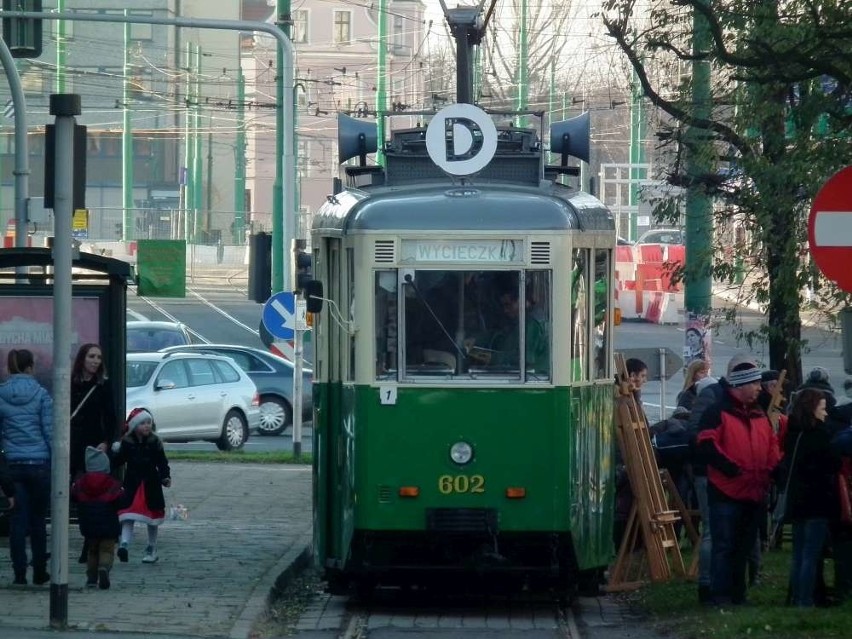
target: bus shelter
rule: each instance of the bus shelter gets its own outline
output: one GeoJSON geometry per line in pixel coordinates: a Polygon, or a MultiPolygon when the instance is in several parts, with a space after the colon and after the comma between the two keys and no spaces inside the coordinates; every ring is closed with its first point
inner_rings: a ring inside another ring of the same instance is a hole
{"type": "MultiPolygon", "coordinates": [[[[26,248],[0,249],[0,378],[7,379],[6,361],[9,349],[26,348],[34,352],[36,360],[35,375],[39,382],[52,393],[53,345],[53,260],[51,248],[26,248]]],[[[119,417],[125,415],[126,305],[127,285],[133,276],[130,263],[104,256],[80,252],[73,260],[72,284],[73,288],[71,338],[71,348],[68,356],[72,363],[80,346],[87,343],[99,343],[103,352],[109,385],[119,417]]]]}

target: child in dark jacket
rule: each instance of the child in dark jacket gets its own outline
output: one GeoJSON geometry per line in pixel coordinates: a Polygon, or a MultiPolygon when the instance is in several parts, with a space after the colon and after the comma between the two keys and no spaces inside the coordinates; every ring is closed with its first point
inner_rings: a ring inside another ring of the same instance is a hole
{"type": "Polygon", "coordinates": [[[110,475],[110,466],[107,454],[89,445],[85,452],[85,464],[86,472],[72,485],[71,496],[78,504],[78,513],[79,527],[87,545],[87,587],[105,589],[110,587],[109,575],[113,562],[117,538],[121,532],[118,516],[118,500],[123,494],[121,483],[110,475]]]}

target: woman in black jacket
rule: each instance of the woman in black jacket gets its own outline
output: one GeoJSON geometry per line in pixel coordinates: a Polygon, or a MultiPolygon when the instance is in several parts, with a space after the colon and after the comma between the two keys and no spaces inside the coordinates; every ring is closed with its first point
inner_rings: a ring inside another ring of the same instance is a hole
{"type": "Polygon", "coordinates": [[[799,392],[789,420],[784,449],[790,457],[787,496],[787,519],[793,522],[793,555],[790,579],[791,601],[794,606],[812,607],[818,576],[821,572],[823,550],[830,528],[839,518],[839,497],[836,478],[841,465],[840,457],[833,452],[831,445],[832,434],[826,424],[826,397],[822,391],[810,387],[799,392]]]}
{"type": "Polygon", "coordinates": [[[162,442],[153,431],[153,418],[147,410],[135,407],[129,414],[127,422],[127,435],[113,445],[115,466],[126,463],[124,482],[124,495],[119,505],[119,519],[122,523],[120,545],[117,553],[121,562],[128,562],[129,546],[132,539],[134,523],[138,522],[147,524],[148,542],[142,563],[155,563],[158,558],[156,547],[158,527],[165,519],[165,500],[162,488],[171,486],[170,469],[162,442]]]}
{"type": "Polygon", "coordinates": [[[85,471],[85,451],[87,446],[91,446],[104,452],[108,451],[117,434],[118,419],[110,386],[107,380],[101,347],[96,344],[90,343],[81,346],[76,355],[71,374],[71,408],[72,416],[70,424],[70,468],[72,480],[85,471]]]}

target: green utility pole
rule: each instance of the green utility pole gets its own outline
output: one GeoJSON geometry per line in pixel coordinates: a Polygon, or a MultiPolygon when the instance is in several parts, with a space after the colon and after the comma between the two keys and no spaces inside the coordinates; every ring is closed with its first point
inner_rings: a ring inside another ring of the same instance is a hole
{"type": "MultiPolygon", "coordinates": [[[[284,264],[283,255],[285,251],[289,254],[290,246],[284,246],[284,183],[283,162],[278,162],[276,166],[276,174],[273,186],[272,249],[272,264],[271,287],[273,294],[282,291],[284,283],[284,264]]],[[[283,48],[279,42],[276,51],[276,157],[283,157],[285,152],[284,148],[283,131],[285,125],[283,116],[285,95],[283,81],[283,48]]],[[[276,24],[289,38],[290,0],[277,0],[276,11],[276,24]]],[[[287,98],[293,100],[292,95],[287,98]]]]}
{"type": "MultiPolygon", "coordinates": [[[[528,49],[528,36],[527,32],[528,12],[528,0],[521,0],[521,13],[519,23],[519,45],[516,72],[516,103],[515,107],[516,111],[521,111],[526,110],[528,103],[528,71],[527,67],[528,49]]],[[[526,122],[526,118],[518,118],[518,126],[525,126],[526,122]]]]}
{"type": "Polygon", "coordinates": [[[644,141],[646,136],[643,98],[640,84],[634,69],[631,87],[632,91],[630,115],[630,162],[631,166],[629,175],[631,180],[627,203],[632,207],[637,207],[631,214],[628,240],[635,241],[638,236],[638,206],[640,199],[640,191],[638,181],[647,177],[645,168],[637,166],[646,163],[646,157],[644,141]]]}
{"type": "Polygon", "coordinates": [[[201,90],[200,77],[202,70],[202,53],[200,45],[196,45],[196,72],[194,86],[195,102],[193,118],[194,165],[193,178],[194,193],[193,198],[193,242],[198,243],[201,224],[200,216],[203,209],[203,163],[201,129],[201,90]]]}
{"type": "MultiPolygon", "coordinates": [[[[67,24],[65,20],[56,20],[56,65],[55,88],[55,93],[60,94],[66,93],[66,26],[67,24]]],[[[65,11],[65,0],[57,0],[57,6],[56,10],[61,13],[65,11]]],[[[125,42],[125,50],[128,46],[125,42]]]]}
{"type": "Polygon", "coordinates": [[[191,42],[186,42],[186,85],[185,94],[186,98],[185,121],[185,155],[182,176],[183,206],[182,210],[183,216],[184,240],[188,243],[193,241],[191,218],[191,212],[194,207],[194,192],[192,174],[192,169],[194,165],[194,155],[195,149],[192,136],[192,119],[193,85],[192,75],[193,57],[193,46],[191,42]]]}
{"type": "MultiPolygon", "coordinates": [[[[686,170],[690,184],[686,194],[686,244],[685,293],[684,299],[687,327],[697,327],[704,334],[709,334],[709,316],[712,309],[712,246],[713,224],[711,200],[694,181],[712,172],[712,149],[705,130],[690,126],[685,133],[685,139],[687,163],[686,170]]],[[[711,111],[711,62],[699,57],[710,49],[712,38],[709,26],[701,13],[693,9],[693,36],[692,47],[695,58],[692,63],[692,116],[699,118],[709,118],[711,111]]],[[[710,353],[705,351],[705,359],[710,360],[710,353]]],[[[705,338],[705,343],[709,349],[709,338],[705,338]]]]}
{"type": "Polygon", "coordinates": [[[234,243],[238,245],[243,243],[245,239],[244,231],[245,225],[245,197],[246,175],[246,163],[245,152],[246,146],[245,123],[245,77],[240,63],[238,68],[237,87],[237,130],[235,155],[236,173],[234,206],[235,214],[233,236],[234,243]]]}
{"type": "Polygon", "coordinates": [[[377,164],[383,167],[384,163],[383,149],[385,137],[385,121],[383,115],[387,109],[387,62],[386,58],[387,12],[388,0],[379,0],[378,19],[378,42],[377,85],[376,106],[378,130],[377,134],[378,144],[378,151],[376,157],[377,164]]]}
{"type": "Polygon", "coordinates": [[[213,147],[212,130],[213,126],[212,119],[210,115],[208,122],[209,129],[208,130],[207,142],[208,146],[207,163],[206,203],[205,225],[205,231],[207,234],[208,244],[210,240],[209,235],[211,228],[212,192],[213,177],[212,173],[213,169],[213,147]]]}
{"type": "MultiPolygon", "coordinates": [[[[131,70],[130,65],[130,51],[131,23],[124,23],[123,92],[123,120],[122,143],[122,189],[123,201],[122,242],[129,242],[132,238],[132,234],[134,199],[133,189],[134,185],[133,160],[133,135],[130,105],[131,98],[130,85],[131,70]]],[[[129,10],[124,10],[125,17],[129,14],[129,10]]]]}
{"type": "MultiPolygon", "coordinates": [[[[555,102],[556,97],[555,92],[556,77],[555,76],[555,59],[552,57],[550,68],[549,90],[548,103],[548,129],[551,128],[555,120],[554,116],[556,111],[555,102]]],[[[551,152],[548,153],[548,164],[555,164],[555,155],[551,152]]]]}

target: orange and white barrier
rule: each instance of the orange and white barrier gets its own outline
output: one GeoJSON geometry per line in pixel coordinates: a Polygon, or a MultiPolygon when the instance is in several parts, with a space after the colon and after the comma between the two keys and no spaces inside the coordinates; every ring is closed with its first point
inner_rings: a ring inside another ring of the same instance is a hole
{"type": "Polygon", "coordinates": [[[673,283],[673,274],[685,261],[685,246],[677,245],[646,244],[635,246],[617,246],[615,269],[616,276],[615,298],[623,319],[643,319],[650,322],[662,324],[672,324],[680,322],[683,311],[683,285],[673,283]]]}

